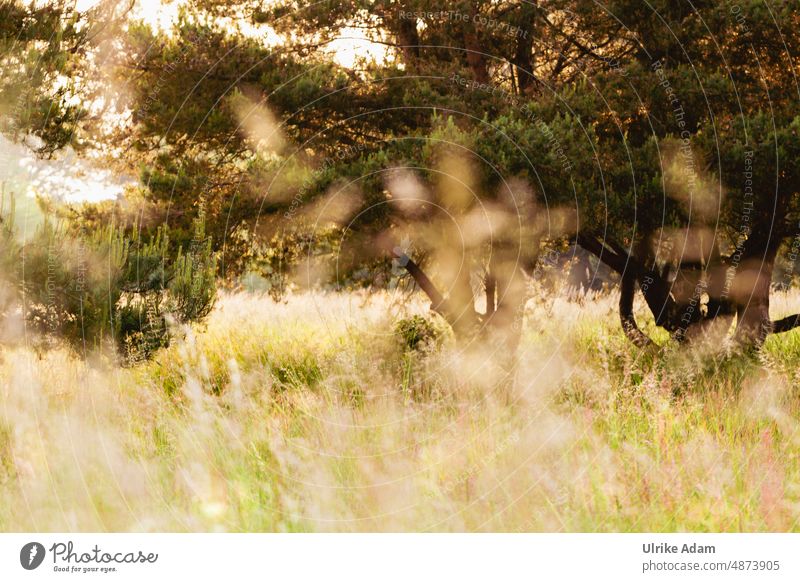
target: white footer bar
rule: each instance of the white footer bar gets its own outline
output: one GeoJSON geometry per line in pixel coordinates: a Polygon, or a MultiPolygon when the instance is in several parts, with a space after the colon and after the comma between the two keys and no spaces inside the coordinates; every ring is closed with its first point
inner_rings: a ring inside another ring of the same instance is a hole
{"type": "Polygon", "coordinates": [[[800,580],[800,534],[307,534],[1,534],[0,539],[0,580],[175,580],[273,580],[392,581],[415,582],[419,580],[615,580],[720,580],[800,580]]]}

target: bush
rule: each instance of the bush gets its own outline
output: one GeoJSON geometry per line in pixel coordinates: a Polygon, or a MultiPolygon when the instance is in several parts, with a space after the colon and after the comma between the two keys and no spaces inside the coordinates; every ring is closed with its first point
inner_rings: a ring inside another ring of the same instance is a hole
{"type": "Polygon", "coordinates": [[[180,248],[175,256],[170,256],[168,231],[164,226],[145,241],[136,223],[130,229],[113,223],[96,229],[77,228],[64,219],[56,221],[47,216],[32,238],[24,244],[17,243],[11,218],[4,215],[0,264],[16,266],[6,270],[6,287],[14,292],[15,303],[30,327],[48,341],[63,339],[81,354],[109,343],[131,363],[146,358],[169,342],[168,318],[184,324],[202,320],[212,309],[216,293],[216,264],[202,214],[194,223],[194,238],[187,252],[180,248]]]}
{"type": "Polygon", "coordinates": [[[440,346],[445,338],[446,330],[446,326],[438,320],[435,321],[420,315],[415,315],[411,317],[400,319],[395,323],[394,328],[396,334],[399,338],[402,345],[406,350],[421,350],[432,349],[440,346]]]}

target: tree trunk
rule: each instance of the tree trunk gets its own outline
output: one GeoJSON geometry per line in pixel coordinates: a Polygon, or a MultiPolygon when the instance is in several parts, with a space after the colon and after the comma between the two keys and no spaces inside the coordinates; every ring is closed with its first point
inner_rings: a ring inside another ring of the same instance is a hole
{"type": "Polygon", "coordinates": [[[497,281],[497,306],[491,318],[487,320],[487,330],[489,339],[497,342],[510,353],[515,352],[520,340],[524,315],[524,308],[528,298],[528,284],[524,273],[516,261],[512,261],[510,256],[493,260],[491,275],[497,281]]]}
{"type": "Polygon", "coordinates": [[[413,72],[416,68],[418,60],[420,56],[420,41],[417,27],[417,23],[415,19],[401,19],[398,24],[396,34],[397,42],[400,47],[406,67],[406,71],[413,72]]]}
{"type": "Polygon", "coordinates": [[[487,318],[491,317],[495,310],[496,306],[496,295],[497,281],[490,271],[485,277],[485,287],[486,309],[485,314],[487,318]]]}
{"type": "Polygon", "coordinates": [[[775,251],[770,251],[761,265],[745,270],[735,278],[744,283],[738,292],[743,295],[743,299],[739,303],[737,311],[737,325],[734,337],[737,343],[759,347],[763,344],[767,335],[772,332],[772,325],[769,312],[769,300],[771,280],[774,263],[775,251]]]}
{"type": "Polygon", "coordinates": [[[619,313],[622,327],[625,334],[637,347],[644,348],[649,346],[653,343],[648,336],[639,329],[634,317],[633,306],[636,282],[636,277],[632,272],[628,271],[623,276],[620,285],[620,290],[619,313]]]}
{"type": "Polygon", "coordinates": [[[772,332],[772,324],[769,313],[769,299],[772,275],[775,260],[781,239],[773,233],[753,231],[743,245],[740,263],[732,283],[732,296],[736,304],[737,318],[737,325],[734,338],[737,343],[758,348],[762,345],[768,334],[772,332]]]}
{"type": "Polygon", "coordinates": [[[463,35],[464,45],[466,52],[466,60],[475,80],[480,83],[488,83],[490,79],[485,52],[486,48],[482,46],[477,32],[474,25],[474,18],[476,14],[476,6],[470,1],[468,10],[469,20],[464,23],[463,35]]]}
{"type": "Polygon", "coordinates": [[[537,6],[536,2],[526,2],[519,8],[520,15],[516,39],[517,43],[513,60],[513,65],[516,70],[517,86],[518,94],[525,95],[535,79],[533,72],[533,44],[534,38],[533,31],[536,15],[537,6]]]}

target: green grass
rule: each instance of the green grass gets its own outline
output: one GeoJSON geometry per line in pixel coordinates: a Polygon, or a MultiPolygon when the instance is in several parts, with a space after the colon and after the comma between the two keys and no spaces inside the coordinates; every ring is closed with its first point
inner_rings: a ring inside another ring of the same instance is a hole
{"type": "MultiPolygon", "coordinates": [[[[799,531],[800,508],[800,396],[797,389],[800,358],[800,331],[770,338],[759,357],[728,356],[718,348],[667,348],[658,353],[641,353],[621,336],[612,297],[578,305],[562,301],[530,305],[515,377],[511,379],[490,346],[456,345],[450,337],[441,345],[412,350],[396,333],[398,320],[426,313],[420,304],[405,305],[390,296],[301,295],[284,304],[246,295],[225,296],[205,327],[187,330],[187,336],[139,367],[121,368],[97,357],[86,363],[59,349],[40,355],[20,347],[0,351],[0,531],[103,531],[799,531]]],[[[661,342],[666,340],[642,317],[644,328],[661,342]]],[[[796,294],[778,305],[798,303],[796,294]]]]}

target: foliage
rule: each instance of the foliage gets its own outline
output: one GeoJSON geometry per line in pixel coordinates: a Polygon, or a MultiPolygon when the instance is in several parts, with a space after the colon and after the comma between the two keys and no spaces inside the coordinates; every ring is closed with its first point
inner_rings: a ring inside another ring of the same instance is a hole
{"type": "MultiPolygon", "coordinates": [[[[630,299],[639,287],[661,327],[681,341],[699,329],[715,317],[736,317],[741,339],[760,344],[775,322],[769,319],[769,283],[779,250],[798,233],[800,185],[797,97],[793,63],[800,52],[800,13],[787,2],[772,8],[762,0],[735,3],[608,0],[601,9],[588,0],[550,0],[534,3],[459,1],[444,8],[439,0],[364,2],[360,0],[305,1],[192,0],[167,31],[132,22],[109,46],[117,49],[107,78],[93,74],[83,19],[64,7],[42,14],[41,26],[31,26],[27,8],[10,8],[4,39],[21,33],[33,48],[49,31],[78,41],[74,60],[59,42],[42,55],[50,78],[59,70],[71,81],[67,94],[47,97],[66,105],[91,99],[96,78],[128,88],[107,98],[131,121],[97,134],[98,147],[125,149],[124,167],[139,169],[145,201],[170,225],[174,247],[191,245],[193,223],[201,211],[220,257],[220,274],[232,281],[247,272],[271,280],[295,270],[304,255],[328,258],[314,284],[336,284],[341,273],[366,273],[375,287],[388,284],[379,267],[404,238],[417,235],[407,259],[429,258],[430,279],[452,292],[440,311],[458,312],[473,303],[480,285],[468,286],[470,277],[482,278],[484,287],[518,288],[504,306],[491,299],[506,322],[522,299],[520,271],[534,272],[541,246],[581,245],[619,274],[630,299]],[[344,66],[335,61],[328,45],[353,28],[387,49],[386,59],[344,66]],[[694,307],[698,286],[705,287],[711,307],[702,313],[694,307]],[[397,186],[397,173],[416,192],[405,202],[397,186]],[[279,46],[263,42],[258,32],[282,35],[279,46]],[[333,229],[339,229],[340,243],[330,246],[326,235],[333,229]],[[475,239],[460,243],[459,232],[469,232],[475,239]],[[474,227],[482,211],[490,224],[474,227]],[[321,250],[309,249],[308,240],[320,240],[321,250]],[[248,246],[276,248],[252,254],[248,246]]],[[[37,133],[53,151],[70,143],[64,137],[93,126],[90,116],[74,112],[55,117],[56,130],[37,133]]],[[[636,336],[633,317],[622,312],[625,327],[636,336]]],[[[280,298],[286,280],[269,282],[280,298]]],[[[46,94],[48,77],[33,84],[46,94]]]]}
{"type": "Polygon", "coordinates": [[[2,74],[0,78],[0,132],[16,140],[31,143],[39,155],[50,156],[67,146],[79,149],[97,142],[93,132],[101,125],[97,116],[91,114],[87,105],[104,93],[93,65],[108,49],[107,42],[119,33],[119,28],[126,20],[132,4],[127,0],[100,0],[87,10],[79,11],[75,2],[59,0],[37,3],[27,3],[16,0],[3,0],[0,4],[0,54],[2,58],[2,74]]]}
{"type": "MultiPolygon", "coordinates": [[[[194,222],[194,231],[191,245],[186,252],[180,247],[172,266],[166,289],[168,293],[168,311],[181,322],[199,321],[207,317],[213,307],[216,293],[216,262],[211,239],[206,236],[204,215],[202,213],[194,222]]],[[[161,254],[163,264],[165,253],[161,254]]]]}
{"type": "Polygon", "coordinates": [[[62,339],[84,355],[107,344],[114,344],[121,354],[134,361],[151,356],[154,351],[168,344],[170,335],[168,318],[173,318],[176,323],[189,323],[203,320],[213,307],[216,290],[216,265],[210,242],[205,236],[202,218],[195,223],[195,244],[186,251],[180,249],[173,261],[168,253],[169,239],[167,228],[162,228],[150,239],[141,238],[137,224],[129,229],[114,223],[91,230],[78,229],[66,222],[47,216],[31,239],[22,244],[16,243],[16,234],[8,227],[1,261],[14,267],[5,271],[5,285],[14,292],[14,309],[21,309],[30,328],[49,341],[62,339]]]}
{"type": "Polygon", "coordinates": [[[394,323],[394,330],[399,339],[401,344],[405,349],[413,351],[418,350],[429,350],[440,346],[443,340],[446,336],[446,332],[443,328],[440,320],[419,315],[415,315],[410,317],[400,319],[394,323]]]}

